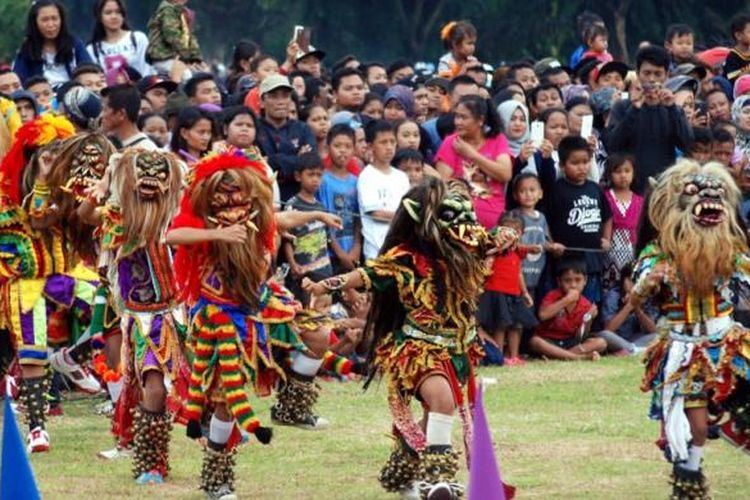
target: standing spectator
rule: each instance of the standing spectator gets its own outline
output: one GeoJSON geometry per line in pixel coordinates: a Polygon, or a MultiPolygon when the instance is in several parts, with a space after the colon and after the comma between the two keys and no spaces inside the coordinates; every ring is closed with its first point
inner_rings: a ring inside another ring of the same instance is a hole
{"type": "Polygon", "coordinates": [[[308,73],[315,78],[320,78],[322,74],[322,61],[325,57],[325,52],[317,49],[311,45],[309,45],[308,50],[304,51],[301,50],[297,52],[295,60],[295,68],[299,71],[303,71],[308,73]]]}
{"type": "Polygon", "coordinates": [[[128,84],[121,84],[103,89],[102,96],[101,126],[104,132],[113,136],[117,141],[120,150],[132,147],[155,150],[160,148],[137,128],[137,122],[141,97],[136,88],[128,84]]]}
{"type": "Polygon", "coordinates": [[[222,103],[222,96],[213,74],[200,72],[193,75],[184,85],[184,91],[192,105],[197,106],[204,104],[212,104],[220,107],[222,103]]]}
{"type": "Polygon", "coordinates": [[[383,112],[383,119],[393,123],[396,121],[414,117],[414,96],[411,89],[403,85],[398,84],[390,87],[383,98],[384,107],[383,112]]]}
{"type": "MultiPolygon", "coordinates": [[[[93,10],[95,22],[92,37],[87,49],[92,58],[108,73],[121,67],[126,66],[133,68],[143,76],[150,74],[152,70],[146,61],[146,55],[149,43],[148,38],[143,32],[131,30],[128,23],[126,8],[123,0],[96,0],[93,10]]],[[[113,85],[115,81],[108,81],[108,85],[113,85]]]]}
{"type": "Polygon", "coordinates": [[[167,80],[157,75],[151,75],[140,80],[137,85],[142,97],[146,98],[150,103],[155,112],[163,113],[165,109],[169,95],[177,89],[177,84],[171,80],[167,80]]]}
{"type": "Polygon", "coordinates": [[[405,80],[411,79],[414,75],[414,69],[412,64],[405,60],[401,59],[392,63],[387,69],[388,81],[389,85],[393,85],[405,80]]]}
{"type": "Polygon", "coordinates": [[[365,68],[366,81],[369,87],[378,84],[388,84],[388,78],[385,66],[381,63],[377,62],[369,63],[365,68]]]}
{"type": "Polygon", "coordinates": [[[22,84],[20,79],[16,73],[12,71],[9,66],[4,66],[0,71],[0,93],[9,96],[15,92],[22,90],[22,84]]]}
{"type": "Polygon", "coordinates": [[[622,152],[633,154],[638,168],[633,186],[635,192],[642,193],[645,188],[648,177],[656,176],[674,162],[676,157],[675,149],[686,150],[692,141],[692,131],[681,108],[676,106],[673,92],[664,87],[667,77],[669,59],[665,49],[657,46],[648,46],[639,50],[636,64],[638,77],[643,88],[641,92],[634,88],[628,100],[621,100],[613,108],[610,115],[608,139],[609,153],[622,152]]]}
{"type": "Polygon", "coordinates": [[[388,232],[389,226],[404,196],[409,189],[409,181],[407,175],[391,165],[396,152],[396,136],[391,124],[383,120],[373,120],[365,128],[367,142],[372,154],[372,161],[360,174],[357,185],[359,206],[362,224],[362,232],[364,241],[363,254],[366,259],[371,259],[377,256],[388,232]]]}
{"type": "Polygon", "coordinates": [[[10,95],[12,99],[15,102],[18,112],[21,118],[21,122],[24,124],[34,119],[38,116],[38,110],[35,96],[31,92],[23,90],[19,90],[10,95]]]}
{"type": "Polygon", "coordinates": [[[446,179],[453,177],[461,178],[467,181],[471,187],[472,197],[479,222],[488,229],[494,226],[505,208],[505,183],[510,180],[512,173],[510,151],[507,141],[500,131],[500,120],[495,109],[479,96],[464,96],[455,108],[455,122],[456,132],[447,137],[436,154],[436,166],[439,173],[446,179]]]}
{"type": "Polygon", "coordinates": [[[98,64],[92,63],[86,63],[78,66],[73,73],[73,79],[82,86],[85,87],[98,95],[100,95],[102,89],[107,86],[107,81],[103,69],[98,64]]]}
{"type": "Polygon", "coordinates": [[[158,73],[171,74],[176,59],[188,65],[201,62],[202,58],[200,48],[197,40],[193,33],[194,23],[194,12],[186,7],[187,0],[162,0],[148,24],[148,47],[146,60],[151,64],[158,73]]]}
{"type": "Polygon", "coordinates": [[[198,107],[190,106],[184,108],[179,112],[177,122],[172,132],[170,147],[171,151],[185,160],[189,166],[195,163],[211,150],[214,126],[213,119],[209,113],[198,107]]]}
{"type": "Polygon", "coordinates": [[[712,125],[718,122],[729,121],[731,118],[731,107],[732,105],[726,93],[721,88],[714,88],[706,94],[704,101],[706,104],[708,117],[712,125]]]}
{"type": "Polygon", "coordinates": [[[226,82],[226,86],[229,92],[238,92],[237,84],[241,77],[250,74],[250,65],[252,61],[260,52],[260,46],[254,42],[247,40],[241,40],[234,45],[233,51],[232,62],[229,68],[229,75],[226,82]]]}
{"type": "Polygon", "coordinates": [[[263,116],[260,120],[257,142],[263,152],[267,157],[270,165],[277,174],[281,195],[282,203],[299,191],[299,186],[295,178],[299,160],[299,155],[308,152],[317,152],[315,137],[309,127],[304,123],[290,118],[291,100],[292,87],[287,78],[279,74],[274,74],[265,78],[260,87],[261,104],[263,111],[263,116]]]}
{"type": "Polygon", "coordinates": [[[32,76],[24,82],[24,89],[32,93],[35,97],[40,112],[49,111],[57,111],[58,105],[54,91],[48,80],[42,76],[32,76]]]}
{"type": "Polygon", "coordinates": [[[724,64],[724,74],[729,81],[733,82],[740,76],[750,72],[750,15],[742,13],[735,16],[732,20],[730,26],[731,34],[735,42],[734,46],[729,53],[724,64]]]}
{"type": "MultiPolygon", "coordinates": [[[[470,95],[479,95],[479,87],[471,77],[465,75],[461,75],[451,80],[448,84],[447,92],[448,92],[450,108],[452,110],[463,96],[470,95]]],[[[430,143],[429,148],[433,152],[437,151],[440,146],[442,139],[437,128],[437,124],[441,114],[424,122],[422,126],[429,138],[430,143]]],[[[433,158],[425,158],[430,162],[433,158]]]]}
{"type": "Polygon", "coordinates": [[[365,83],[361,74],[358,70],[351,68],[345,68],[335,73],[332,80],[332,87],[336,111],[349,111],[353,113],[358,113],[361,109],[364,103],[365,93],[365,83]]]}
{"type": "Polygon", "coordinates": [[[32,4],[28,15],[25,38],[13,64],[13,70],[23,82],[33,76],[44,76],[53,88],[72,79],[74,69],[78,64],[92,62],[91,58],[80,40],[69,33],[66,21],[66,13],[62,4],[57,0],[38,0],[32,4]]]}

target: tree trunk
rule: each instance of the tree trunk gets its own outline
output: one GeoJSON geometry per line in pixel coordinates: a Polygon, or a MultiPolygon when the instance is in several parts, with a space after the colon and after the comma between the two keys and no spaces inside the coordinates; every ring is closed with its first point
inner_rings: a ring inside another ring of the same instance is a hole
{"type": "Polygon", "coordinates": [[[615,21],[615,30],[618,43],[620,47],[622,60],[627,63],[629,62],[629,54],[627,45],[626,24],[628,10],[632,0],[622,0],[614,13],[615,21]]]}

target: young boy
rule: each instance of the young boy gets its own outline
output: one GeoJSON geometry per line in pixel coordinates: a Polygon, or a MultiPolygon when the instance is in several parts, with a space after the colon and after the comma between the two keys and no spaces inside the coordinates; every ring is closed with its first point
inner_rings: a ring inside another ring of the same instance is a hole
{"type": "Polygon", "coordinates": [[[711,132],[712,136],[711,151],[712,159],[722,164],[727,168],[733,171],[733,167],[732,162],[735,151],[735,139],[733,135],[723,127],[714,127],[711,132]]]}
{"type": "Polygon", "coordinates": [[[317,198],[322,204],[326,211],[337,214],[341,219],[343,226],[342,230],[330,229],[329,250],[335,274],[351,271],[359,265],[362,249],[362,239],[357,190],[357,178],[349,171],[348,166],[354,156],[355,133],[353,129],[345,124],[338,124],[331,127],[327,137],[327,141],[329,152],[330,166],[323,174],[317,198]]]}
{"type": "MultiPolygon", "coordinates": [[[[586,249],[583,254],[586,264],[587,284],[583,294],[593,303],[598,303],[601,299],[601,277],[604,253],[609,249],[612,230],[612,216],[609,204],[606,200],[602,189],[588,178],[592,155],[588,142],[580,136],[569,136],[562,139],[558,148],[562,177],[554,182],[547,203],[547,215],[553,240],[567,247],[576,247],[586,249]]],[[[574,256],[568,252],[567,257],[574,256]]]]}
{"type": "Polygon", "coordinates": [[[666,32],[664,45],[670,56],[671,60],[671,66],[674,67],[680,64],[693,62],[694,52],[694,34],[692,28],[685,24],[674,24],[669,26],[666,32]]]}
{"type": "Polygon", "coordinates": [[[702,127],[693,127],[693,140],[687,152],[687,157],[700,163],[703,164],[712,159],[712,135],[710,129],[702,127]]]}
{"type": "Polygon", "coordinates": [[[407,175],[411,188],[421,183],[424,177],[424,160],[422,155],[418,150],[412,149],[400,149],[395,156],[393,162],[396,167],[407,175]]]}
{"type": "Polygon", "coordinates": [[[607,347],[606,341],[600,338],[589,336],[591,324],[598,312],[597,307],[584,297],[582,293],[587,282],[586,264],[583,260],[561,260],[557,265],[557,288],[549,292],[542,301],[538,313],[540,323],[529,342],[529,348],[538,355],[548,358],[560,360],[597,360],[607,347]]]}
{"type": "Polygon", "coordinates": [[[148,31],[149,45],[147,53],[147,60],[160,74],[170,74],[175,60],[179,58],[183,62],[187,64],[199,63],[202,59],[200,48],[197,40],[192,32],[194,23],[194,12],[186,7],[188,0],[162,0],[154,14],[148,22],[148,31]]]}
{"type": "Polygon", "coordinates": [[[608,38],[609,36],[607,28],[601,24],[592,24],[586,32],[586,38],[587,50],[583,53],[582,59],[589,57],[593,57],[601,62],[609,62],[613,60],[613,56],[608,51],[608,38]]]}
{"type": "Polygon", "coordinates": [[[734,46],[729,53],[724,64],[724,75],[733,83],[740,76],[750,71],[750,15],[742,13],[735,16],[732,20],[730,26],[731,34],[735,42],[734,46]]]}
{"type": "Polygon", "coordinates": [[[409,180],[406,174],[391,165],[396,149],[396,135],[390,123],[384,120],[372,120],[365,129],[365,136],[372,159],[359,176],[357,185],[359,206],[362,219],[362,230],[364,241],[364,257],[368,259],[375,258],[378,254],[387,234],[390,222],[399,206],[402,197],[409,189],[409,180]]]}
{"type": "MultiPolygon", "coordinates": [[[[293,241],[286,240],[283,244],[283,248],[290,270],[287,285],[297,298],[306,304],[307,300],[300,286],[301,280],[305,277],[315,280],[326,279],[332,275],[331,261],[328,255],[328,233],[325,223],[318,221],[314,221],[292,229],[288,232],[294,237],[293,241]]],[[[295,174],[295,179],[300,185],[300,191],[288,200],[285,210],[308,211],[325,211],[324,207],[318,200],[316,196],[320,186],[323,173],[322,163],[317,153],[306,153],[301,155],[297,170],[295,174]]]]}
{"type": "Polygon", "coordinates": [[[24,89],[33,94],[36,100],[40,113],[52,110],[53,111],[57,111],[57,103],[55,98],[55,94],[49,81],[44,76],[33,76],[24,81],[24,89]]]}

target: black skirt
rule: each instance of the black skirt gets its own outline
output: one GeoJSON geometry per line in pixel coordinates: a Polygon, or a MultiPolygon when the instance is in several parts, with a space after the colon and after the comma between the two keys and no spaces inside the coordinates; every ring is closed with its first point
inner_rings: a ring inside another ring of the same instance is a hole
{"type": "Polygon", "coordinates": [[[521,296],[508,295],[501,292],[485,291],[480,298],[477,316],[478,324],[489,334],[510,328],[530,329],[537,326],[538,322],[532,309],[526,306],[521,296]]]}

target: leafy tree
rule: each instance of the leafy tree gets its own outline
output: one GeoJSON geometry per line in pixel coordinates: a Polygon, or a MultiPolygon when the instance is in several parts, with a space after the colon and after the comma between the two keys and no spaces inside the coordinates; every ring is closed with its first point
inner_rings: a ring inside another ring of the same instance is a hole
{"type": "Polygon", "coordinates": [[[25,29],[27,12],[30,4],[28,1],[7,0],[5,1],[0,1],[0,34],[0,61],[11,61],[19,47],[23,38],[25,29]]]}

